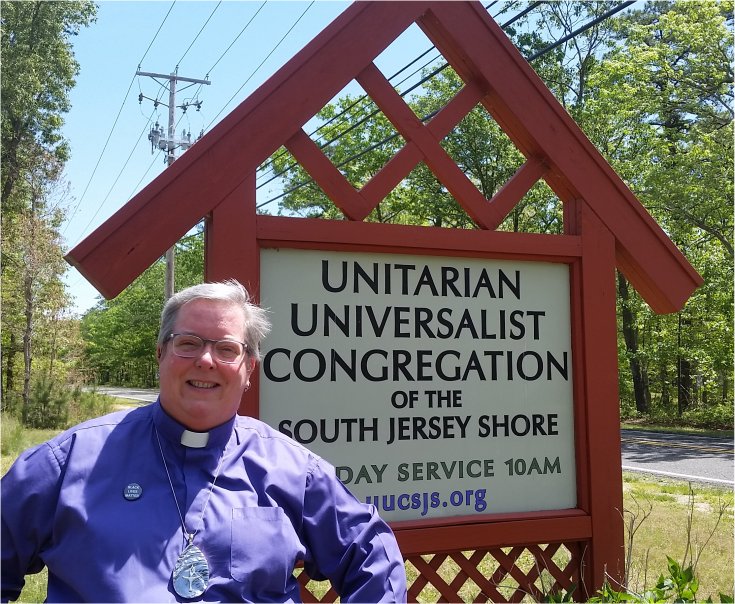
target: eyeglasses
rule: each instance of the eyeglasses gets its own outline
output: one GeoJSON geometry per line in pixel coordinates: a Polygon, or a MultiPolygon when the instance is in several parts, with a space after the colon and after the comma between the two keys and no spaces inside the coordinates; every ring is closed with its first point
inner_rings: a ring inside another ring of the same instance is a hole
{"type": "Polygon", "coordinates": [[[225,363],[232,364],[238,362],[244,353],[249,352],[249,348],[246,343],[234,340],[214,340],[202,338],[196,335],[190,334],[172,333],[169,337],[172,343],[172,350],[175,355],[185,358],[195,358],[202,354],[207,343],[212,343],[213,347],[213,355],[216,360],[225,363]]]}

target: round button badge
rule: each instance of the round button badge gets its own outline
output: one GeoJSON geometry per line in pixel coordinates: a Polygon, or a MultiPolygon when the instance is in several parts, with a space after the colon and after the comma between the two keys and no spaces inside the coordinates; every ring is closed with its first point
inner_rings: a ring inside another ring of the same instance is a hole
{"type": "Polygon", "coordinates": [[[141,486],[137,483],[129,483],[124,489],[123,494],[125,499],[129,501],[133,501],[139,499],[142,495],[143,490],[141,486]]]}

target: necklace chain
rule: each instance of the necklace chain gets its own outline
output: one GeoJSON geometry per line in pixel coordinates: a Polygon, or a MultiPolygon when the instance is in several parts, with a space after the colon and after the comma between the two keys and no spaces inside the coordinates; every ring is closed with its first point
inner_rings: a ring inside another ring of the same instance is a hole
{"type": "MultiPolygon", "coordinates": [[[[188,545],[192,544],[194,538],[199,531],[198,527],[193,533],[189,533],[186,527],[183,515],[180,508],[163,451],[158,431],[154,424],[154,429],[159,449],[171,490],[174,501],[181,521],[182,529],[188,545]]],[[[200,516],[199,525],[203,528],[204,516],[208,506],[217,479],[222,468],[225,457],[224,452],[221,457],[205,503],[200,516]]]]}

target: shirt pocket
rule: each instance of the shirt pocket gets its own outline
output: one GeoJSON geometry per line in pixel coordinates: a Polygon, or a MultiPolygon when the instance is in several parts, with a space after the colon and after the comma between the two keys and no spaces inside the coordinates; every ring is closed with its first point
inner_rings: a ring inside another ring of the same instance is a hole
{"type": "Polygon", "coordinates": [[[230,570],[233,579],[248,586],[253,593],[284,593],[288,586],[293,580],[292,576],[296,560],[302,556],[304,550],[284,510],[279,507],[247,507],[232,509],[231,553],[230,570]]]}

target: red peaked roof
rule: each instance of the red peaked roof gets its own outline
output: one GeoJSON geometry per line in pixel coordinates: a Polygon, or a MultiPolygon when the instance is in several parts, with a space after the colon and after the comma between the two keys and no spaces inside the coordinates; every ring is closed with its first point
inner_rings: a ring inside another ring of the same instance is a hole
{"type": "MultiPolygon", "coordinates": [[[[371,62],[415,21],[466,84],[464,97],[476,96],[529,161],[491,202],[481,198],[455,166],[450,166],[429,134],[439,137],[441,126],[437,120],[433,132],[406,118],[404,135],[423,155],[423,159],[482,228],[494,229],[532,183],[541,175],[562,200],[579,200],[588,205],[615,238],[617,266],[656,312],[676,312],[703,281],[563,108],[502,31],[478,2],[356,2],[188,151],[68,254],[67,258],[106,298],[116,296],[255,171],[272,153],[289,141],[293,147],[299,142],[302,127],[354,78],[398,112],[402,111],[371,62]]],[[[361,196],[337,184],[333,193],[345,192],[354,199],[352,219],[361,219],[368,211],[361,196]]]]}

